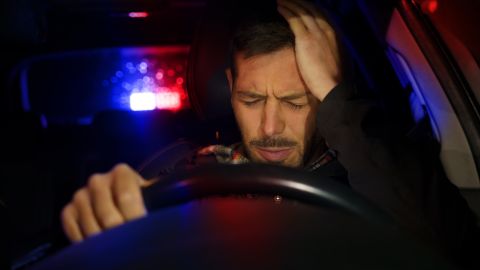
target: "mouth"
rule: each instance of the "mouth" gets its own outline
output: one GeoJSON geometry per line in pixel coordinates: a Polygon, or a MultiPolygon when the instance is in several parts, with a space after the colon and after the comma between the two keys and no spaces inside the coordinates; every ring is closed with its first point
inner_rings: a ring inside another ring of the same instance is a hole
{"type": "Polygon", "coordinates": [[[266,160],[272,162],[279,162],[285,160],[290,154],[293,150],[293,148],[268,148],[256,147],[257,152],[266,160]]]}

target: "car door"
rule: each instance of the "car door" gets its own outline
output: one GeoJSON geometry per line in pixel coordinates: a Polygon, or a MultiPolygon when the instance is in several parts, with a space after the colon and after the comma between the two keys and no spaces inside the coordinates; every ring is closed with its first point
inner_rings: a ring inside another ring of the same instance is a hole
{"type": "Polygon", "coordinates": [[[428,118],[434,136],[440,146],[440,157],[447,177],[459,188],[477,215],[480,213],[480,181],[479,177],[480,159],[480,120],[479,115],[480,79],[480,70],[478,64],[479,36],[475,29],[478,18],[474,14],[480,10],[478,2],[465,0],[459,1],[426,0],[410,1],[387,1],[383,5],[392,5],[389,14],[379,12],[387,10],[379,8],[375,1],[359,0],[364,16],[368,17],[374,30],[384,42],[387,55],[405,89],[411,89],[410,98],[410,107],[416,120],[428,118]]]}

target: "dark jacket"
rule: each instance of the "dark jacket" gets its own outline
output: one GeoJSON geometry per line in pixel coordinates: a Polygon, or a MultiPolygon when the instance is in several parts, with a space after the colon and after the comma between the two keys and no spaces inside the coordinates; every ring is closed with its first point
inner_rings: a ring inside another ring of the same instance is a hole
{"type": "Polygon", "coordinates": [[[352,188],[380,206],[394,217],[400,225],[406,228],[417,236],[438,246],[458,263],[467,266],[475,264],[471,261],[479,256],[480,236],[475,217],[457,188],[447,178],[443,171],[438,154],[434,152],[427,141],[415,141],[396,131],[391,120],[377,102],[359,96],[355,88],[345,84],[340,84],[322,102],[318,115],[318,126],[329,147],[337,153],[337,160],[348,170],[348,182],[352,188]]]}
{"type": "MultiPolygon", "coordinates": [[[[476,218],[457,189],[445,176],[437,153],[423,141],[416,141],[398,132],[377,102],[367,98],[361,98],[352,85],[344,83],[334,88],[320,105],[317,121],[320,132],[331,150],[336,153],[336,159],[316,169],[315,173],[328,176],[348,184],[351,188],[369,199],[389,213],[398,223],[419,238],[431,243],[459,264],[463,265],[467,268],[474,268],[474,260],[479,254],[480,234],[476,224],[476,218]]],[[[165,167],[161,173],[168,173],[178,167],[186,168],[216,161],[215,156],[204,156],[190,155],[186,158],[178,159],[178,151],[172,152],[178,160],[170,161],[170,165],[165,167]]],[[[188,153],[188,146],[184,152],[188,153]]]]}

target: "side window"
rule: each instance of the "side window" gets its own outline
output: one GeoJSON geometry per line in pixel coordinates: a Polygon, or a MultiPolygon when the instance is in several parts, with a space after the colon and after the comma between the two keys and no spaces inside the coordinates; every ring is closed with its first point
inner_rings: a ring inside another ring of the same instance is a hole
{"type": "Polygon", "coordinates": [[[477,27],[480,23],[480,18],[477,13],[480,9],[480,2],[468,0],[445,1],[433,0],[417,0],[419,9],[432,26],[438,33],[441,40],[448,49],[450,55],[457,65],[463,74],[473,93],[477,102],[480,101],[480,70],[479,66],[480,54],[480,38],[477,27]]]}
{"type": "Polygon", "coordinates": [[[422,5],[416,5],[408,1],[403,1],[393,13],[386,36],[388,47],[388,54],[403,84],[405,89],[411,89],[410,97],[412,112],[417,121],[427,118],[431,125],[433,133],[441,146],[440,155],[446,174],[453,183],[459,187],[466,188],[479,188],[480,184],[475,157],[479,149],[477,145],[477,131],[472,123],[479,120],[467,110],[471,104],[465,100],[465,88],[460,78],[455,73],[456,69],[450,65],[448,55],[443,55],[437,46],[437,40],[431,36],[433,28],[428,28],[428,21],[423,20],[420,13],[422,5]]]}

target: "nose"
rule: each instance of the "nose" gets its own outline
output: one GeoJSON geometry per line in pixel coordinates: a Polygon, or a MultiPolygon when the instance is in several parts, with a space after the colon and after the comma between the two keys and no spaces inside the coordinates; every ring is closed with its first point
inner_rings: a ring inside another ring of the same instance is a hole
{"type": "Polygon", "coordinates": [[[278,102],[267,100],[264,109],[262,119],[262,129],[264,136],[269,137],[283,133],[285,126],[285,122],[278,102]]]}

